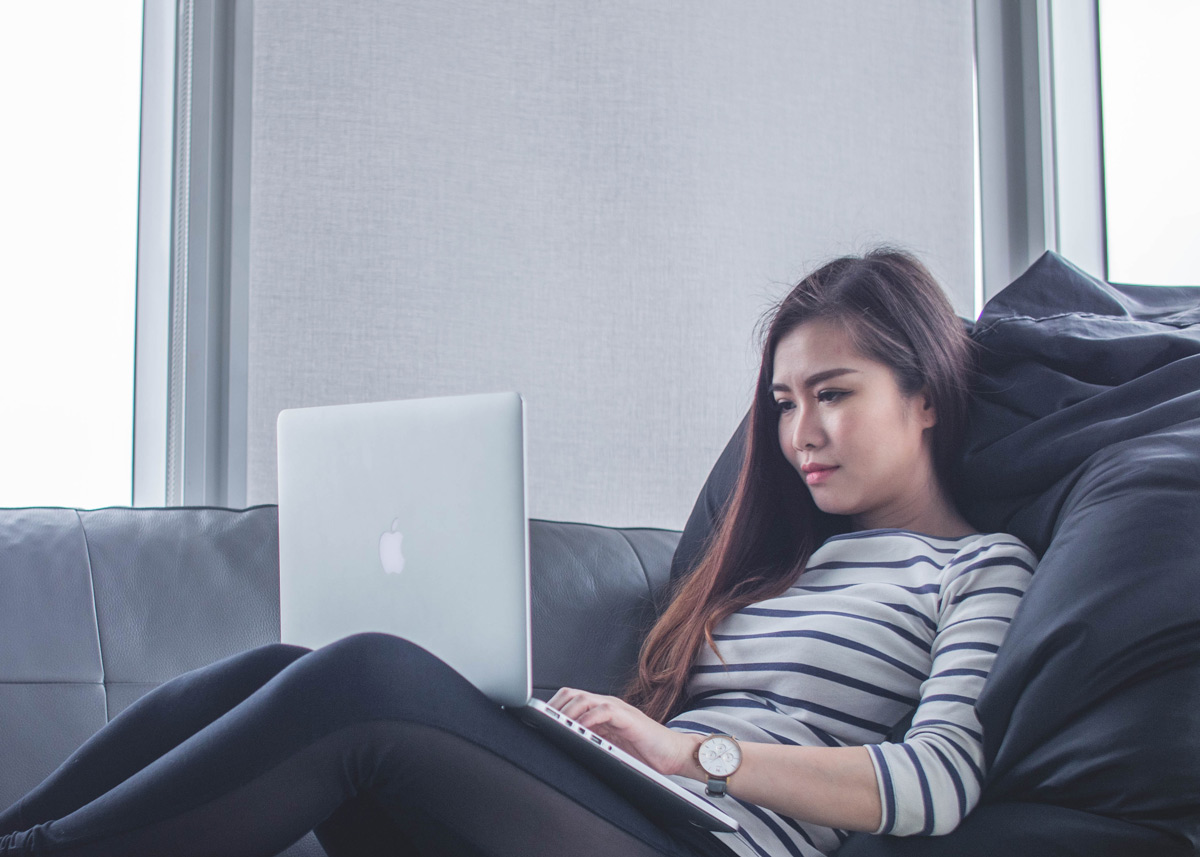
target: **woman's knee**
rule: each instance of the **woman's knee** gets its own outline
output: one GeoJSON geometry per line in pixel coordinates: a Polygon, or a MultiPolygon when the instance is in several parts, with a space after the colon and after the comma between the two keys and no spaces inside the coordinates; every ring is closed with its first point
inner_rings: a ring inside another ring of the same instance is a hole
{"type": "Polygon", "coordinates": [[[305,659],[307,668],[319,673],[323,682],[347,701],[352,697],[367,702],[382,715],[400,715],[407,711],[420,711],[433,697],[450,698],[477,692],[467,681],[438,658],[409,640],[385,633],[365,632],[343,638],[316,650],[305,659]]]}
{"type": "Polygon", "coordinates": [[[281,669],[312,650],[296,645],[275,642],[261,645],[243,652],[232,657],[242,659],[245,663],[253,664],[265,669],[281,669]]]}
{"type": "Polygon", "coordinates": [[[404,638],[380,632],[362,632],[342,638],[316,650],[315,654],[321,658],[332,660],[348,668],[364,668],[370,670],[381,667],[420,661],[431,656],[422,648],[404,638]]]}
{"type": "Polygon", "coordinates": [[[261,685],[310,651],[303,647],[279,643],[269,643],[225,657],[195,671],[191,674],[203,680],[220,681],[224,683],[261,685]]]}

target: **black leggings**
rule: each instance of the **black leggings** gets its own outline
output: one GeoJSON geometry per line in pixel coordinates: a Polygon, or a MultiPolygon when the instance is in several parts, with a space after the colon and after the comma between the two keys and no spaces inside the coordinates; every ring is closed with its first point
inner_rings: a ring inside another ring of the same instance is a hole
{"type": "Polygon", "coordinates": [[[178,677],[147,694],[90,739],[40,785],[0,815],[0,854],[166,857],[271,857],[313,829],[331,857],[422,855],[604,855],[714,857],[733,853],[704,831],[664,830],[529,727],[516,721],[440,660],[405,640],[382,634],[357,634],[315,651],[279,644],[263,646],[178,677]]]}

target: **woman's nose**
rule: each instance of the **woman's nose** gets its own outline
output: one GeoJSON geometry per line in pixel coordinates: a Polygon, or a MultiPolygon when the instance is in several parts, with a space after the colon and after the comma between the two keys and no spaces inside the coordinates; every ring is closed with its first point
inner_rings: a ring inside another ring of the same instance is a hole
{"type": "Polygon", "coordinates": [[[817,448],[821,441],[821,432],[820,427],[811,409],[798,407],[792,431],[792,447],[798,451],[817,448]]]}

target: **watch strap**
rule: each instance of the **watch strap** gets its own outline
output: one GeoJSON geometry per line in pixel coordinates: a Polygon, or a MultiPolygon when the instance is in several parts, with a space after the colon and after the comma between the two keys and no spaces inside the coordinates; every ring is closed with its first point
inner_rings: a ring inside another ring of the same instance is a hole
{"type": "Polygon", "coordinates": [[[717,777],[709,776],[707,782],[705,791],[709,796],[722,797],[726,794],[728,777],[717,777]]]}

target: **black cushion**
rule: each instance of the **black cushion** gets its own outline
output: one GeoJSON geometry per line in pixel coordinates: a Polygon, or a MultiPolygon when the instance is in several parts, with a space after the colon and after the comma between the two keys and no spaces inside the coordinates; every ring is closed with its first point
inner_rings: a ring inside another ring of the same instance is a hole
{"type": "MultiPolygon", "coordinates": [[[[956,492],[965,515],[982,530],[1012,532],[1043,556],[977,707],[985,728],[988,775],[981,806],[1039,805],[1073,811],[1068,825],[1055,813],[1019,813],[1020,823],[997,826],[1007,809],[976,812],[939,843],[853,836],[843,854],[995,854],[998,829],[1005,847],[1037,854],[1191,852],[1200,847],[1200,482],[1200,289],[1118,286],[1096,280],[1050,252],[986,306],[970,335],[980,345],[981,365],[956,492]],[[1112,851],[1088,852],[1090,842],[1111,842],[1112,851]]],[[[681,539],[671,573],[687,574],[730,491],[741,453],[743,425],[712,472],[681,539]]]]}

